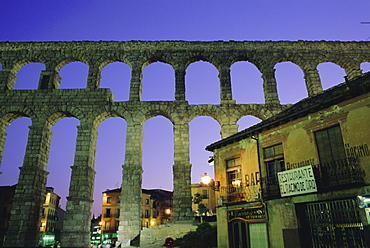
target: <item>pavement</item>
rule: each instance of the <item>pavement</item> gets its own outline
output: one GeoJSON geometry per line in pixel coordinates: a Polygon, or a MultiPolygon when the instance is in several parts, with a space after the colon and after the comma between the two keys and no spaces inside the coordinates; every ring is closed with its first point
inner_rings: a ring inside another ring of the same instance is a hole
{"type": "MultiPolygon", "coordinates": [[[[164,245],[164,241],[156,241],[154,242],[140,242],[140,248],[164,248],[163,243],[164,245]]],[[[135,246],[131,246],[129,247],[133,247],[135,246]]]]}

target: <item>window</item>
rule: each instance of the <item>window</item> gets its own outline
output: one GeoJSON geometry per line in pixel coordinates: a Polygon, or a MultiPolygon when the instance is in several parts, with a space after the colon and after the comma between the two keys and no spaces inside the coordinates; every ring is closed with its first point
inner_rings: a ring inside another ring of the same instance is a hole
{"type": "Polygon", "coordinates": [[[112,209],[108,208],[107,207],[105,217],[111,217],[111,210],[112,209]]]}
{"type": "Polygon", "coordinates": [[[149,218],[149,210],[145,210],[145,217],[143,218],[149,218]]]}
{"type": "Polygon", "coordinates": [[[230,187],[240,187],[242,179],[241,170],[241,161],[240,157],[235,157],[237,158],[230,159],[226,161],[227,181],[227,182],[230,187]]]}
{"type": "Polygon", "coordinates": [[[208,197],[208,195],[207,190],[203,190],[202,193],[202,197],[203,199],[207,199],[208,197]]]}
{"type": "Polygon", "coordinates": [[[110,228],[110,224],[112,224],[108,221],[106,222],[105,223],[105,230],[109,230],[110,228]]]}
{"type": "Polygon", "coordinates": [[[278,183],[277,174],[278,172],[285,171],[285,167],[284,158],[283,148],[282,144],[279,144],[274,146],[266,148],[263,149],[264,159],[265,165],[267,170],[268,180],[269,184],[276,184],[278,183]]]}
{"type": "Polygon", "coordinates": [[[106,202],[107,203],[111,203],[111,197],[107,197],[106,202]]]}
{"type": "Polygon", "coordinates": [[[342,137],[341,131],[339,126],[335,126],[330,128],[322,130],[315,132],[315,136],[320,162],[322,164],[344,159],[346,158],[345,154],[345,150],[342,137]]]}
{"type": "Polygon", "coordinates": [[[149,204],[149,199],[145,199],[145,203],[148,204],[149,204]]]}
{"type": "Polygon", "coordinates": [[[315,137],[320,163],[320,171],[322,179],[322,183],[324,187],[333,187],[351,184],[364,183],[364,178],[365,174],[363,169],[357,158],[350,157],[346,157],[345,149],[340,128],[338,125],[326,129],[315,132],[315,137]]]}
{"type": "Polygon", "coordinates": [[[118,207],[116,210],[116,218],[119,218],[120,216],[120,210],[118,207]]]}

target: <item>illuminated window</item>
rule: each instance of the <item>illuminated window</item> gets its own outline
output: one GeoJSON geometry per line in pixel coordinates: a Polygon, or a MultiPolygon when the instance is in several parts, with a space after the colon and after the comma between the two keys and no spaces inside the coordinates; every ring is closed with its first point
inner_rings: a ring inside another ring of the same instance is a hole
{"type": "Polygon", "coordinates": [[[242,181],[241,168],[241,161],[240,157],[235,157],[237,158],[233,158],[226,161],[227,181],[228,185],[234,187],[240,187],[242,181]]]}

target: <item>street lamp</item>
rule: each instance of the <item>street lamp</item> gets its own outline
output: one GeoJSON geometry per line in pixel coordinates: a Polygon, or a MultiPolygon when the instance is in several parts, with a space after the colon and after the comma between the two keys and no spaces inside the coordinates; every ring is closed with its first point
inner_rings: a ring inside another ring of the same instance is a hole
{"type": "Polygon", "coordinates": [[[204,173],[204,174],[201,178],[202,183],[208,185],[211,181],[212,180],[210,176],[206,173],[204,173]]]}
{"type": "Polygon", "coordinates": [[[203,184],[212,188],[213,190],[218,191],[219,191],[220,186],[220,182],[218,180],[215,184],[215,182],[207,173],[203,173],[205,174],[201,177],[202,184],[203,184]]]}

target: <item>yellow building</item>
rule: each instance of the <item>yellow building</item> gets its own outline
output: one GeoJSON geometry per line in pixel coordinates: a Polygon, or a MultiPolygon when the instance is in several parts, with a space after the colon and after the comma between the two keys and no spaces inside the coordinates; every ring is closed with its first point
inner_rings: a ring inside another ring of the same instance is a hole
{"type": "MultiPolygon", "coordinates": [[[[208,216],[212,216],[216,214],[216,196],[215,191],[218,190],[214,185],[210,185],[202,182],[201,183],[195,184],[191,184],[191,193],[194,198],[195,194],[199,194],[202,199],[201,203],[205,205],[206,211],[205,215],[208,216]]],[[[198,215],[197,210],[198,212],[198,205],[193,202],[192,205],[192,211],[198,215]]]]}
{"type": "Polygon", "coordinates": [[[60,196],[54,193],[54,188],[50,187],[47,187],[46,190],[45,200],[43,206],[41,223],[40,227],[41,237],[41,246],[48,246],[53,245],[58,241],[60,241],[60,233],[62,229],[62,223],[64,216],[65,211],[59,208],[60,196]]]}
{"type": "MultiPolygon", "coordinates": [[[[60,235],[63,227],[63,223],[65,211],[59,207],[60,196],[57,195],[52,187],[46,187],[45,199],[43,205],[42,213],[42,217],[40,225],[40,236],[39,245],[44,247],[53,245],[60,241],[60,235]]],[[[17,184],[12,186],[0,186],[0,208],[2,211],[0,214],[0,247],[3,247],[3,243],[6,238],[5,235],[8,229],[9,225],[9,219],[10,215],[13,205],[13,200],[17,184]]]]}
{"type": "Polygon", "coordinates": [[[150,189],[152,190],[143,189],[142,192],[142,228],[150,228],[158,225],[165,224],[170,220],[172,209],[173,204],[172,201],[172,192],[159,189],[150,189]]]}
{"type": "MultiPolygon", "coordinates": [[[[150,228],[159,225],[167,223],[170,218],[172,210],[173,203],[172,202],[172,192],[164,190],[158,189],[153,189],[149,190],[145,189],[142,189],[142,214],[141,218],[142,222],[142,228],[150,228]]],[[[120,200],[121,188],[110,190],[103,192],[102,207],[101,229],[102,235],[102,240],[114,241],[117,240],[117,231],[119,226],[120,208],[120,200]]]]}
{"type": "Polygon", "coordinates": [[[314,96],[301,101],[271,118],[229,137],[210,145],[206,149],[214,152],[215,164],[215,180],[221,182],[217,212],[218,248],[254,247],[370,247],[369,228],[370,219],[368,206],[366,202],[370,202],[370,133],[369,129],[370,117],[370,73],[350,82],[346,82],[314,96]]]}

